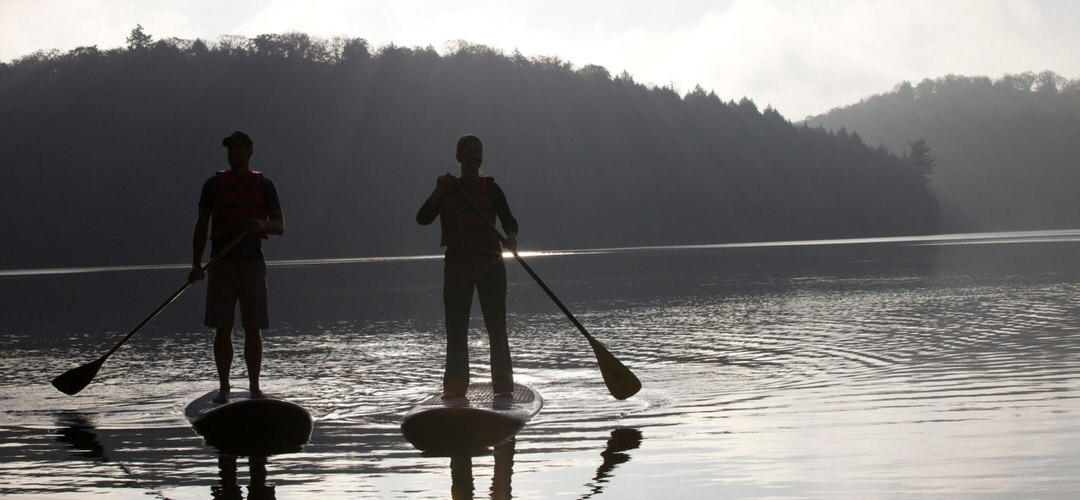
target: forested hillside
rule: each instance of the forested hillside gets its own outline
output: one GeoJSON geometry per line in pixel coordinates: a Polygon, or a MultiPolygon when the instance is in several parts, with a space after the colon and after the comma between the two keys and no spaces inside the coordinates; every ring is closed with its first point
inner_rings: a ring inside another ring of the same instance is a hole
{"type": "Polygon", "coordinates": [[[881,148],[867,148],[857,136],[793,125],[772,109],[759,110],[750,99],[726,100],[698,88],[688,94],[637,84],[629,74],[614,76],[598,65],[578,67],[556,58],[526,56],[462,42],[440,54],[431,48],[371,47],[361,39],[319,40],[297,33],[249,38],[225,37],[213,42],[153,38],[136,28],[127,47],[107,50],[89,46],[68,52],[38,52],[0,66],[0,205],[7,216],[1,268],[188,262],[199,187],[217,169],[227,168],[221,138],[237,129],[247,131],[255,141],[254,165],[276,181],[285,207],[287,235],[268,244],[268,259],[437,254],[438,229],[417,226],[413,216],[441,173],[456,172],[453,145],[462,133],[477,133],[485,142],[485,171],[502,185],[521,224],[520,244],[524,250],[934,233],[938,207],[917,168],[881,148]]]}
{"type": "Polygon", "coordinates": [[[1052,72],[1014,74],[995,80],[985,77],[948,76],[934,80],[927,79],[915,85],[905,81],[892,91],[808,120],[808,125],[856,132],[870,145],[882,144],[899,155],[910,151],[910,144],[923,138],[934,161],[931,187],[940,201],[943,232],[1052,229],[1080,227],[1080,197],[1075,193],[1080,183],[1080,80],[1069,80],[1052,72]]]}

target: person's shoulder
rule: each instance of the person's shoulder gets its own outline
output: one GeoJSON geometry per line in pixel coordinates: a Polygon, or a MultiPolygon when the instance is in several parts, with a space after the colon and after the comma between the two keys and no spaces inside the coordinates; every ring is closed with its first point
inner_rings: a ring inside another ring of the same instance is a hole
{"type": "Polygon", "coordinates": [[[214,197],[215,197],[218,189],[218,184],[217,175],[215,175],[210,177],[203,183],[200,194],[199,205],[202,208],[208,208],[212,205],[214,197]]]}
{"type": "Polygon", "coordinates": [[[277,210],[281,209],[281,203],[274,182],[264,174],[260,174],[261,179],[260,190],[265,198],[267,204],[267,208],[271,210],[277,210]]]}
{"type": "Polygon", "coordinates": [[[276,186],[273,180],[262,173],[261,178],[261,187],[265,189],[274,190],[276,191],[276,186]]]}
{"type": "Polygon", "coordinates": [[[502,192],[501,186],[495,181],[494,177],[487,177],[485,184],[485,189],[500,192],[502,192]]]}

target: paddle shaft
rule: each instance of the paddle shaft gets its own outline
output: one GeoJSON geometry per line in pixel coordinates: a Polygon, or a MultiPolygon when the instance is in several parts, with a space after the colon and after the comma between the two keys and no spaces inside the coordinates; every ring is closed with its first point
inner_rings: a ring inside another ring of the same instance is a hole
{"type": "MultiPolygon", "coordinates": [[[[69,370],[53,379],[52,385],[59,390],[69,395],[73,395],[79,392],[88,385],[105,361],[111,355],[125,343],[145,325],[153,319],[167,306],[172,302],[194,282],[188,280],[165,301],[133,329],[119,342],[105,354],[94,361],[69,370]]],[[[201,268],[204,273],[247,235],[249,231],[244,231],[227,244],[217,255],[213,256],[207,264],[201,268]]]]}
{"type": "MultiPolygon", "coordinates": [[[[136,326],[118,343],[104,355],[100,358],[102,361],[110,356],[133,336],[144,326],[152,320],[186,290],[193,282],[187,281],[174,292],[160,305],[136,326]]],[[[215,255],[201,268],[204,273],[240,242],[243,238],[247,236],[248,231],[244,231],[232,240],[220,251],[215,255]]]]}
{"type": "MultiPolygon", "coordinates": [[[[585,337],[592,348],[596,356],[609,391],[618,399],[625,399],[631,396],[640,389],[640,382],[632,372],[620,362],[597,340],[593,337],[554,293],[517,252],[515,248],[510,250],[515,259],[566,316],[585,337]]],[[[505,244],[506,238],[466,194],[454,179],[451,183],[457,192],[497,236],[501,243],[505,244]]]]}

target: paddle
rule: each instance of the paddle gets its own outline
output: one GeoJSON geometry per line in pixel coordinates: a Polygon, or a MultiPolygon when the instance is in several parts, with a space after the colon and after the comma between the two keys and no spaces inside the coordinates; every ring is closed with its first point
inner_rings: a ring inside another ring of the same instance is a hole
{"type": "MultiPolygon", "coordinates": [[[[191,285],[193,282],[187,281],[148,316],[133,329],[118,343],[104,355],[94,361],[72,369],[58,376],[52,380],[52,385],[65,394],[73,395],[79,392],[89,384],[107,358],[109,357],[145,325],[153,319],[191,285]]],[[[204,272],[208,269],[237,244],[247,235],[247,230],[233,239],[216,255],[211,258],[202,268],[204,272]]]]}
{"type": "MultiPolygon", "coordinates": [[[[620,400],[626,399],[637,393],[641,389],[641,384],[637,377],[624,365],[601,343],[591,335],[539,276],[532,269],[518,253],[515,248],[510,251],[515,259],[546,293],[558,307],[586,338],[594,353],[606,385],[613,397],[620,400]]],[[[457,182],[451,182],[457,192],[476,212],[489,226],[499,238],[500,242],[505,243],[506,239],[502,234],[464,192],[457,182]]]]}

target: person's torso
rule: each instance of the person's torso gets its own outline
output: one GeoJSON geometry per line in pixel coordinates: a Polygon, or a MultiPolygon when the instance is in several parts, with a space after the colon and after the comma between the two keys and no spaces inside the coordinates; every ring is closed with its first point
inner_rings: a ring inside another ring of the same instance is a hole
{"type": "MultiPolygon", "coordinates": [[[[237,178],[229,171],[218,171],[214,178],[216,184],[212,201],[211,230],[212,254],[216,255],[245,229],[250,219],[268,220],[269,214],[266,196],[264,189],[266,180],[260,171],[251,171],[243,177],[237,178]]],[[[263,260],[262,241],[268,236],[264,233],[247,235],[222,258],[227,260],[250,261],[263,260]]]]}
{"type": "Polygon", "coordinates": [[[487,190],[494,184],[493,178],[481,176],[474,178],[459,178],[455,187],[444,196],[440,205],[440,222],[442,230],[441,245],[447,247],[447,254],[467,252],[501,253],[501,246],[498,236],[493,228],[496,221],[496,212],[487,190]]]}

